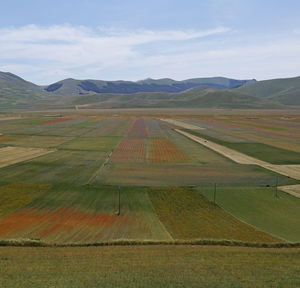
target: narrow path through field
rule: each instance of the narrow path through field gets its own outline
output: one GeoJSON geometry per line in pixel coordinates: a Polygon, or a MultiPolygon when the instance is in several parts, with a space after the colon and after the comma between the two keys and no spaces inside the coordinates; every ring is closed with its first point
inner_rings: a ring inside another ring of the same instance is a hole
{"type": "Polygon", "coordinates": [[[166,122],[167,122],[167,123],[175,125],[181,127],[185,129],[196,130],[203,130],[204,128],[188,123],[183,122],[178,120],[170,119],[159,119],[166,122]]]}
{"type": "Polygon", "coordinates": [[[234,150],[213,142],[199,137],[186,132],[179,129],[174,129],[179,133],[202,145],[203,145],[216,152],[221,154],[239,164],[258,165],[264,168],[275,172],[282,175],[298,180],[300,180],[300,165],[275,165],[255,158],[236,151],[234,150]]]}

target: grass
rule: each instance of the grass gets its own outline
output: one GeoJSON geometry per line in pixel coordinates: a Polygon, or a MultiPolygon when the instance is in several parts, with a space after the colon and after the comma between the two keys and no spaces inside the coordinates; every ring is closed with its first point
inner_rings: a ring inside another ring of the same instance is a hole
{"type": "Polygon", "coordinates": [[[258,128],[268,129],[269,130],[283,131],[286,129],[276,127],[268,126],[261,124],[248,123],[236,121],[228,121],[231,123],[240,125],[245,126],[253,127],[258,128]]]}
{"type": "Polygon", "coordinates": [[[116,215],[118,208],[118,188],[110,186],[81,186],[81,187],[66,185],[56,186],[33,201],[23,209],[1,221],[0,222],[0,235],[2,239],[20,239],[24,238],[31,239],[39,239],[51,243],[85,243],[105,241],[110,241],[118,239],[128,239],[171,240],[169,235],[159,221],[146,191],[142,188],[122,187],[121,192],[121,211],[120,216],[116,215]]]}
{"type": "Polygon", "coordinates": [[[93,247],[77,248],[73,247],[65,248],[0,247],[0,287],[21,287],[25,288],[54,287],[152,287],[220,287],[224,288],[255,287],[259,288],[266,287],[272,287],[276,288],[283,287],[295,288],[300,286],[299,272],[300,262],[300,249],[284,249],[242,248],[236,247],[166,246],[127,246],[93,247]]]}
{"type": "Polygon", "coordinates": [[[252,186],[265,185],[273,185],[276,175],[282,185],[294,184],[298,183],[296,180],[280,175],[274,173],[254,165],[224,164],[216,164],[196,165],[198,164],[159,163],[147,164],[143,163],[109,163],[97,176],[95,183],[103,183],[117,185],[137,185],[160,186],[210,185],[216,183],[224,185],[248,185],[252,186]]]}
{"type": "Polygon", "coordinates": [[[13,184],[9,184],[0,186],[0,219],[5,217],[13,213],[27,205],[46,191],[52,186],[44,184],[21,184],[15,183],[13,184]]]}
{"type": "MultiPolygon", "coordinates": [[[[296,242],[300,240],[300,200],[290,195],[280,191],[278,191],[279,198],[274,197],[274,193],[275,191],[273,187],[217,187],[217,204],[240,219],[272,234],[287,240],[296,242]]],[[[213,200],[213,188],[200,188],[199,192],[206,196],[208,200],[213,200]]]]}
{"type": "Polygon", "coordinates": [[[167,136],[171,141],[173,143],[181,149],[189,158],[190,162],[194,163],[205,164],[211,164],[216,163],[214,164],[232,163],[232,161],[225,157],[201,145],[200,145],[194,141],[170,129],[164,129],[164,130],[167,136]]]}
{"type": "Polygon", "coordinates": [[[0,169],[0,180],[8,182],[15,183],[16,181],[20,183],[50,183],[55,184],[59,183],[80,184],[86,183],[94,172],[95,173],[103,163],[107,155],[105,152],[97,151],[86,151],[83,153],[80,151],[73,151],[61,150],[33,159],[29,161],[16,164],[0,169]]]}
{"type": "Polygon", "coordinates": [[[198,136],[219,144],[235,150],[248,155],[270,163],[275,164],[300,164],[300,153],[292,151],[261,143],[232,143],[218,139],[218,138],[207,135],[207,134],[196,131],[184,129],[186,131],[196,136],[198,136]]]}
{"type": "Polygon", "coordinates": [[[60,136],[62,137],[45,136],[27,135],[4,135],[4,136],[0,138],[0,143],[3,144],[15,146],[30,147],[34,147],[47,148],[56,147],[61,144],[72,139],[73,138],[65,137],[60,136]]]}
{"type": "Polygon", "coordinates": [[[19,121],[12,123],[15,125],[30,125],[39,124],[43,122],[55,120],[60,119],[60,117],[50,117],[46,118],[46,117],[41,119],[27,120],[23,121],[19,121]]]}
{"type": "Polygon", "coordinates": [[[120,141],[122,139],[119,137],[78,137],[62,145],[58,148],[63,149],[73,150],[94,151],[103,151],[107,152],[110,151],[115,148],[120,141]]]}
{"type": "Polygon", "coordinates": [[[148,192],[151,200],[155,208],[159,218],[165,226],[174,239],[221,239],[236,240],[254,242],[278,242],[278,239],[254,228],[238,220],[218,207],[214,205],[197,192],[190,188],[182,188],[178,187],[168,188],[149,188],[148,192]]]}

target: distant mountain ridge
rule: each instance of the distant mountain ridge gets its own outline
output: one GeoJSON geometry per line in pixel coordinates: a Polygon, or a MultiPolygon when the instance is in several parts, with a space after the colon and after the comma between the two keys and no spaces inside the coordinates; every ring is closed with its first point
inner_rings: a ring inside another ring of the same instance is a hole
{"type": "Polygon", "coordinates": [[[45,91],[62,95],[76,95],[89,94],[102,93],[125,94],[130,94],[142,92],[165,92],[172,93],[181,92],[191,88],[198,87],[220,89],[229,89],[238,87],[256,80],[238,80],[221,77],[214,77],[210,78],[201,78],[189,79],[181,81],[176,81],[168,78],[155,80],[151,78],[134,82],[132,81],[117,81],[89,80],[66,79],[52,84],[46,87],[45,91]]]}
{"type": "Polygon", "coordinates": [[[154,80],[150,78],[134,82],[130,81],[77,80],[73,79],[66,79],[47,86],[39,86],[25,80],[9,72],[0,72],[0,110],[11,109],[51,109],[83,107],[94,108],[218,108],[241,109],[283,109],[293,106],[300,106],[300,77],[262,81],[250,80],[237,80],[223,77],[197,78],[180,81],[167,78],[154,80]]]}

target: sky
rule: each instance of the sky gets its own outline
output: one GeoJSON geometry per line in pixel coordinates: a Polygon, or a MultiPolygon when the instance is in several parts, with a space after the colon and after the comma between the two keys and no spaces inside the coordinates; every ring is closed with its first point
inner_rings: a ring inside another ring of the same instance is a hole
{"type": "Polygon", "coordinates": [[[263,0],[213,0],[209,1],[195,0],[154,0],[150,1],[132,0],[51,0],[12,0],[8,1],[0,0],[0,71],[10,72],[36,84],[47,85],[66,78],[114,80],[139,80],[147,78],[169,78],[180,80],[192,78],[221,76],[238,79],[255,79],[259,80],[300,76],[300,1],[292,0],[279,1],[263,0]]]}

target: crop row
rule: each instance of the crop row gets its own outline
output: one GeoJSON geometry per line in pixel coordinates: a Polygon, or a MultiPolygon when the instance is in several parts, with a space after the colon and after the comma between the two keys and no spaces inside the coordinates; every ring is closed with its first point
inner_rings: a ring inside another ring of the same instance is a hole
{"type": "Polygon", "coordinates": [[[161,188],[155,188],[151,187],[148,191],[149,196],[155,208],[159,218],[174,239],[220,239],[235,240],[251,242],[278,242],[279,239],[255,228],[239,220],[210,202],[197,192],[190,188],[175,187],[161,188]]]}
{"type": "Polygon", "coordinates": [[[132,124],[129,130],[128,131],[126,136],[129,137],[146,137],[148,136],[146,127],[145,120],[143,119],[136,119],[132,124]]]}
{"type": "Polygon", "coordinates": [[[51,242],[89,242],[117,239],[132,239],[139,238],[139,235],[150,235],[149,227],[142,217],[126,211],[119,216],[113,214],[91,213],[65,206],[57,209],[39,209],[35,207],[30,208],[26,208],[18,212],[11,215],[0,221],[0,238],[5,239],[17,238],[38,239],[45,240],[51,242]]]}
{"type": "Polygon", "coordinates": [[[49,124],[62,122],[67,121],[73,119],[71,118],[59,118],[61,119],[56,119],[43,122],[39,123],[40,124],[49,124]]]}
{"type": "Polygon", "coordinates": [[[133,138],[124,138],[112,154],[110,159],[114,162],[145,162],[146,160],[146,139],[142,138],[137,139],[133,138]]]}
{"type": "Polygon", "coordinates": [[[164,132],[161,128],[158,121],[153,119],[148,119],[146,120],[147,130],[149,137],[160,138],[165,137],[165,133],[164,132]]]}
{"type": "Polygon", "coordinates": [[[151,162],[185,162],[189,160],[187,156],[185,155],[183,151],[179,150],[174,144],[167,139],[151,139],[150,146],[150,152],[149,159],[147,159],[151,162]]]}

